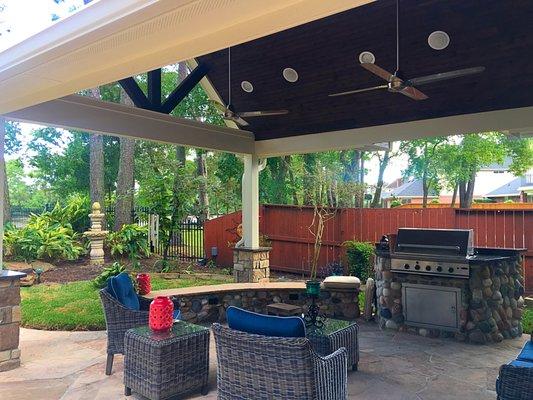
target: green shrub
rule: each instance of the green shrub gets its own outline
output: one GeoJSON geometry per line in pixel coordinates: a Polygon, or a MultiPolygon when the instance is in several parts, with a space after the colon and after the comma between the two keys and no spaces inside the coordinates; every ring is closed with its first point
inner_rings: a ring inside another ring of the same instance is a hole
{"type": "Polygon", "coordinates": [[[439,199],[433,199],[428,203],[433,204],[440,204],[440,203],[439,199]]]}
{"type": "Polygon", "coordinates": [[[395,199],[393,200],[392,200],[390,204],[390,208],[395,208],[401,206],[402,204],[400,200],[395,199]]]}
{"type": "Polygon", "coordinates": [[[95,287],[100,289],[105,287],[109,278],[117,275],[124,271],[125,271],[125,267],[119,263],[115,262],[110,266],[104,268],[100,275],[95,278],[92,282],[95,287]]]}
{"type": "Polygon", "coordinates": [[[356,276],[361,279],[362,282],[366,282],[367,278],[371,275],[372,263],[374,252],[374,247],[371,243],[354,241],[348,241],[343,244],[346,248],[348,267],[349,273],[356,276]]]}
{"type": "Polygon", "coordinates": [[[75,232],[82,233],[90,227],[89,214],[91,211],[90,201],[88,197],[76,194],[69,197],[66,202],[66,206],[61,206],[58,202],[51,211],[46,211],[39,215],[31,215],[29,219],[29,224],[31,224],[33,220],[47,221],[49,225],[56,224],[63,226],[70,225],[75,232]]]}
{"type": "Polygon", "coordinates": [[[150,250],[148,242],[148,231],[146,227],[141,227],[135,224],[125,224],[119,231],[111,232],[108,234],[105,242],[106,246],[113,257],[123,256],[127,256],[134,265],[138,264],[138,260],[142,257],[150,255],[150,250]]]}
{"type": "Polygon", "coordinates": [[[513,204],[515,203],[512,199],[508,199],[504,201],[504,204],[513,204]]]}
{"type": "Polygon", "coordinates": [[[81,242],[80,235],[75,232],[70,224],[66,223],[64,225],[53,221],[48,214],[44,217],[32,215],[28,223],[25,227],[19,229],[11,225],[6,226],[4,237],[4,251],[6,256],[10,256],[16,259],[27,261],[32,261],[37,259],[46,260],[74,260],[78,258],[86,252],[86,248],[81,242]]]}

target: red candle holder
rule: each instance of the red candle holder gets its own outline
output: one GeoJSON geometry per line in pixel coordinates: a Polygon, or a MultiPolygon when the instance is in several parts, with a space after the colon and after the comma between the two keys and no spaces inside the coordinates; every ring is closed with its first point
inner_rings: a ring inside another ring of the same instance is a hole
{"type": "Polygon", "coordinates": [[[174,307],[173,303],[169,297],[162,296],[158,296],[152,301],[150,305],[149,316],[149,325],[151,329],[155,332],[164,332],[168,331],[172,328],[173,322],[173,317],[174,307]]]}
{"type": "Polygon", "coordinates": [[[137,275],[137,277],[138,291],[139,295],[145,295],[150,293],[151,289],[151,284],[150,275],[143,273],[141,273],[137,275]]]}

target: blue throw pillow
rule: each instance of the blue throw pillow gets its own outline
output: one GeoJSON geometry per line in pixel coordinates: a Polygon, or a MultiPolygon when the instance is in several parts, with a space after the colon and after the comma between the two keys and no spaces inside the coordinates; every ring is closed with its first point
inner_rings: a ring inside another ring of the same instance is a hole
{"type": "Polygon", "coordinates": [[[226,311],[228,326],[233,329],[249,333],[267,336],[284,337],[305,337],[305,324],[301,317],[282,317],[259,314],[231,306],[226,311]]]}
{"type": "Polygon", "coordinates": [[[138,311],[140,308],[140,304],[131,279],[127,273],[123,272],[116,276],[109,279],[108,282],[108,287],[112,288],[110,292],[121,304],[130,309],[138,311]]]}
{"type": "Polygon", "coordinates": [[[524,361],[532,362],[533,364],[533,343],[531,340],[527,342],[526,343],[517,358],[517,360],[524,361]]]}

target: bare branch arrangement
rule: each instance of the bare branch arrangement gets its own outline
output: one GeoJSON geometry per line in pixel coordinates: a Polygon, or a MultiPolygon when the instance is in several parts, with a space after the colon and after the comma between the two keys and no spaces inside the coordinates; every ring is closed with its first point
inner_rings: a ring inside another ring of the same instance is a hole
{"type": "Polygon", "coordinates": [[[308,228],[310,232],[314,238],[313,252],[311,262],[310,280],[315,280],[316,278],[319,259],[320,254],[322,245],[322,241],[324,229],[327,222],[335,217],[336,213],[336,209],[331,209],[323,206],[315,205],[314,210],[312,223],[308,228]]]}

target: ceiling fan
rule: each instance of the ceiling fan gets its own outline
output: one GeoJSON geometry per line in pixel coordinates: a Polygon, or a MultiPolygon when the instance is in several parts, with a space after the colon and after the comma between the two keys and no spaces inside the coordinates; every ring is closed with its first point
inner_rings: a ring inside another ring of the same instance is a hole
{"type": "Polygon", "coordinates": [[[214,106],[222,113],[224,119],[235,122],[238,126],[246,126],[250,124],[242,118],[261,117],[268,116],[283,115],[288,114],[288,110],[280,110],[258,111],[250,111],[238,112],[234,111],[233,107],[231,103],[231,48],[228,48],[228,104],[226,105],[214,100],[211,101],[214,106]]]}
{"type": "Polygon", "coordinates": [[[389,72],[373,63],[367,62],[361,62],[360,66],[388,82],[381,85],[331,94],[327,95],[330,97],[335,97],[382,89],[386,89],[390,92],[395,93],[400,93],[415,100],[423,100],[429,97],[415,87],[426,84],[480,73],[484,71],[485,67],[481,66],[462,69],[433,74],[416,78],[406,79],[402,76],[400,69],[400,58],[399,15],[400,11],[399,0],[396,0],[396,59],[397,61],[396,70],[393,75],[389,72]]]}

